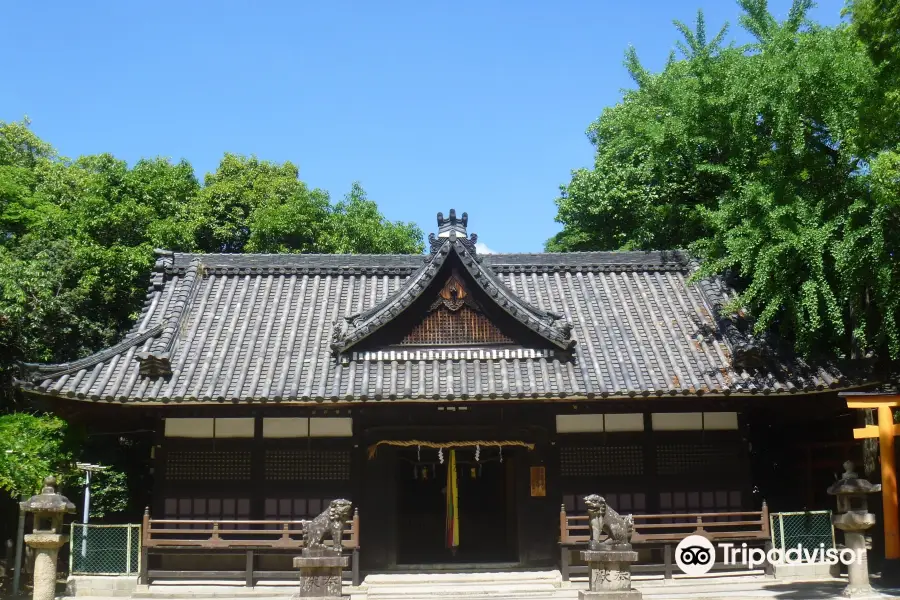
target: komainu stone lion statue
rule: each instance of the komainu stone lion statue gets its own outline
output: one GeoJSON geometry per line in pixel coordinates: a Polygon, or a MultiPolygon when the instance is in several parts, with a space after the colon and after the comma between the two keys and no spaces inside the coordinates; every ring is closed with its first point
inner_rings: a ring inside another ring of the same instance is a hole
{"type": "Polygon", "coordinates": [[[631,515],[621,516],[609,506],[604,498],[593,493],[583,498],[588,511],[591,535],[590,534],[589,550],[617,549],[630,549],[633,530],[633,519],[631,515]],[[608,537],[604,542],[600,543],[600,536],[605,533],[608,537]]]}
{"type": "Polygon", "coordinates": [[[321,550],[326,548],[324,541],[329,534],[333,542],[332,547],[335,552],[340,553],[342,548],[342,536],[345,525],[352,517],[352,503],[344,499],[331,500],[327,509],[310,521],[304,521],[304,532],[303,536],[306,550],[321,550]]]}

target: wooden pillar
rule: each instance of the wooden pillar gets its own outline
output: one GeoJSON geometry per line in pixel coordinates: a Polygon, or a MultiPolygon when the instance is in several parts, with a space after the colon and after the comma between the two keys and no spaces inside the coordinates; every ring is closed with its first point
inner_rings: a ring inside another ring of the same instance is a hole
{"type": "Polygon", "coordinates": [[[886,585],[895,585],[900,583],[900,523],[898,523],[898,497],[895,452],[895,437],[900,434],[900,425],[894,425],[893,410],[900,406],[900,394],[845,393],[840,396],[847,398],[848,408],[863,409],[878,409],[878,426],[870,425],[852,430],[856,439],[878,438],[882,481],[883,521],[885,545],[885,562],[883,567],[881,580],[886,585]]]}
{"type": "Polygon", "coordinates": [[[150,505],[152,515],[156,518],[166,518],[165,511],[165,496],[168,486],[166,468],[166,454],[168,450],[168,441],[165,435],[165,419],[157,416],[155,420],[155,430],[153,434],[152,461],[152,472],[153,476],[150,505]]]}
{"type": "MultiPolygon", "coordinates": [[[[262,520],[266,518],[265,507],[266,497],[268,490],[265,471],[265,440],[263,436],[263,418],[257,411],[253,411],[254,425],[254,436],[250,446],[251,458],[251,470],[250,474],[251,480],[250,490],[248,494],[250,498],[250,519],[257,519],[262,520]]],[[[253,578],[252,571],[254,558],[252,553],[247,553],[247,575],[248,581],[253,578]]],[[[252,586],[252,582],[247,584],[252,586]]]]}
{"type": "Polygon", "coordinates": [[[811,510],[815,504],[815,493],[813,489],[813,472],[812,449],[810,445],[806,444],[804,447],[806,458],[806,463],[805,467],[806,471],[806,493],[807,499],[806,508],[811,510]]]}
{"type": "Polygon", "coordinates": [[[898,496],[895,463],[895,430],[893,420],[893,406],[878,406],[878,423],[883,502],[885,541],[885,556],[889,559],[900,559],[900,527],[898,527],[898,496]]]}

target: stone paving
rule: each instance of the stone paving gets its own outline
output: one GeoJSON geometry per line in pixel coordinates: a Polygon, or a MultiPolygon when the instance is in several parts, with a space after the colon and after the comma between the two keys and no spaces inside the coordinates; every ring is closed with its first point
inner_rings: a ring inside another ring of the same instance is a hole
{"type": "MultiPolygon", "coordinates": [[[[691,600],[734,599],[824,600],[844,598],[841,594],[847,580],[831,578],[812,581],[788,581],[761,577],[716,577],[697,579],[681,579],[665,582],[660,579],[636,581],[635,585],[647,600],[691,600]]],[[[576,580],[554,589],[531,586],[510,579],[492,583],[485,581],[453,584],[449,581],[435,584],[429,583],[430,575],[414,575],[407,579],[408,585],[403,586],[356,588],[345,586],[343,596],[349,600],[432,600],[436,598],[474,600],[575,600],[578,596],[578,591],[587,587],[585,582],[576,580]]],[[[191,600],[225,598],[255,600],[289,600],[296,595],[296,586],[291,582],[282,582],[278,585],[263,585],[249,588],[229,582],[197,582],[190,584],[141,586],[131,597],[135,599],[176,600],[191,600]]],[[[121,600],[124,596],[113,593],[102,594],[98,588],[96,596],[60,596],[60,600],[121,600]]],[[[866,598],[895,599],[900,598],[900,589],[883,589],[866,598]]],[[[529,579],[529,574],[521,573],[521,579],[529,579]]],[[[542,576],[531,574],[540,582],[542,576]]]]}

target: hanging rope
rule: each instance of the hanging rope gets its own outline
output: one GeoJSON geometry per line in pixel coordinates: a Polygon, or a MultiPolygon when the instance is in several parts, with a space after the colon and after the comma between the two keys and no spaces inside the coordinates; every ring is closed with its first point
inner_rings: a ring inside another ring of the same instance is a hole
{"type": "Polygon", "coordinates": [[[462,441],[444,442],[440,443],[416,440],[403,441],[397,440],[382,440],[368,447],[368,453],[369,459],[373,459],[376,455],[378,446],[383,445],[388,445],[400,447],[411,447],[415,446],[432,448],[437,449],[450,448],[473,447],[485,446],[486,447],[497,447],[501,448],[507,446],[513,446],[524,447],[530,450],[534,450],[534,444],[520,441],[509,440],[501,441],[486,441],[482,440],[474,441],[462,441]]]}

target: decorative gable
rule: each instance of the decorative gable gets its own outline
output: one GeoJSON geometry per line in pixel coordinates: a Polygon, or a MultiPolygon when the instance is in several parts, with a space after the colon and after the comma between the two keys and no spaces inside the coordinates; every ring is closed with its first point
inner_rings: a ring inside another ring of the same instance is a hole
{"type": "Polygon", "coordinates": [[[417,346],[457,347],[502,346],[518,345],[529,349],[545,349],[554,348],[569,351],[576,343],[571,335],[572,325],[561,315],[534,307],[512,292],[492,270],[476,254],[474,233],[469,237],[466,231],[467,215],[458,218],[452,209],[447,220],[438,212],[439,235],[430,235],[431,254],[420,269],[411,275],[399,290],[369,310],[342,318],[333,324],[331,349],[337,357],[356,347],[367,350],[417,346]]]}
{"type": "Polygon", "coordinates": [[[431,304],[425,317],[399,342],[403,346],[468,346],[513,344],[514,340],[503,333],[485,314],[481,306],[468,291],[464,282],[455,268],[439,293],[437,299],[431,304]]]}

